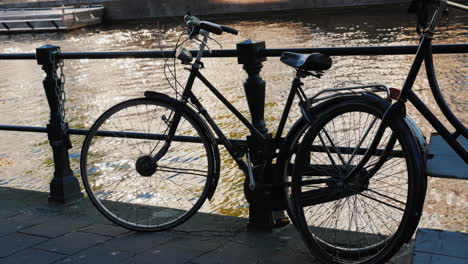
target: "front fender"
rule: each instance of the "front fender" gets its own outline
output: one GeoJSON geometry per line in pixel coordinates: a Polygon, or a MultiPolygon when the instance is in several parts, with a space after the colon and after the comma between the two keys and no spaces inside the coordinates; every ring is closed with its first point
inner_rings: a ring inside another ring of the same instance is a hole
{"type": "Polygon", "coordinates": [[[145,97],[148,98],[159,98],[163,97],[167,99],[174,99],[172,98],[166,94],[161,93],[152,91],[145,91],[144,94],[145,97]]]}

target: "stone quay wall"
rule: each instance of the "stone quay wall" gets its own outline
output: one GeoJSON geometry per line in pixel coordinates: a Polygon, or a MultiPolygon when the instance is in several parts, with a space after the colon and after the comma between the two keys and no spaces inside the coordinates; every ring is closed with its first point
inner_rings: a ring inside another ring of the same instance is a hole
{"type": "Polygon", "coordinates": [[[105,14],[104,19],[108,21],[122,20],[149,19],[177,16],[182,16],[188,11],[195,15],[207,15],[262,12],[301,9],[344,7],[373,5],[392,4],[408,4],[412,0],[64,0],[60,1],[36,0],[10,0],[0,1],[0,8],[35,8],[56,6],[76,6],[94,4],[100,4],[104,6],[105,14]]]}

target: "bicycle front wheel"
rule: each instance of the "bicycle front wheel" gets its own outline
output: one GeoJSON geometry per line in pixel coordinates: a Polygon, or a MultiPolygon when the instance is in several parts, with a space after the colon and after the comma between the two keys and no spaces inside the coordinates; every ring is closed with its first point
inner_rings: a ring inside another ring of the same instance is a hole
{"type": "Polygon", "coordinates": [[[346,175],[360,162],[374,138],[388,104],[368,95],[337,98],[336,102],[316,113],[317,117],[306,133],[294,161],[294,169],[292,183],[292,205],[295,217],[295,223],[312,254],[326,263],[384,263],[412,236],[419,221],[425,196],[425,178],[422,173],[421,156],[418,146],[404,120],[400,118],[391,121],[384,134],[377,149],[356,177],[369,178],[366,182],[346,181],[346,175]]]}
{"type": "Polygon", "coordinates": [[[184,222],[201,207],[206,198],[216,170],[216,154],[213,137],[206,126],[194,112],[187,107],[178,107],[176,101],[165,96],[149,99],[145,98],[126,101],[114,106],[101,115],[93,125],[83,144],[81,159],[81,173],[84,186],[89,197],[96,207],[110,220],[129,229],[141,231],[159,231],[174,227],[184,222]],[[165,145],[170,125],[177,109],[182,112],[174,138],[164,155],[153,166],[142,164],[146,157],[153,157],[165,145]]]}

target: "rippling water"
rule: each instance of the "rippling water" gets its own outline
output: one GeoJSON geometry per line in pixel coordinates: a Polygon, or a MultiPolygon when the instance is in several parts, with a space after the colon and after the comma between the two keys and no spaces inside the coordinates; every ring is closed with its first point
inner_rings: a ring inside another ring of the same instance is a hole
{"type": "MultiPolygon", "coordinates": [[[[297,47],[327,47],[350,46],[403,45],[418,44],[414,28],[415,17],[406,14],[404,7],[387,8],[336,10],[317,12],[298,12],[286,13],[281,16],[255,17],[238,17],[218,19],[214,21],[240,30],[240,36],[225,35],[215,37],[223,48],[234,49],[235,44],[245,39],[265,40],[268,48],[297,47]]],[[[119,101],[140,96],[147,89],[174,95],[163,74],[163,59],[128,59],[94,60],[82,59],[65,61],[66,87],[66,118],[72,128],[88,128],[103,111],[119,101]]],[[[35,48],[47,43],[59,45],[64,52],[83,51],[121,51],[171,49],[183,29],[178,19],[157,23],[105,25],[63,33],[6,35],[0,36],[0,53],[34,52],[35,48]]],[[[48,120],[48,108],[41,83],[43,73],[35,61],[0,61],[0,124],[45,126],[48,120]]],[[[14,132],[0,132],[0,164],[1,172],[0,185],[34,190],[47,191],[53,170],[52,157],[46,135],[14,132]]],[[[334,57],[334,65],[321,80],[311,79],[306,80],[306,92],[310,95],[321,89],[355,83],[382,83],[389,86],[400,87],[403,83],[412,61],[412,56],[350,56],[346,57],[334,57]]],[[[421,225],[454,230],[466,231],[468,184],[463,181],[430,178],[425,213],[421,225]]],[[[466,81],[468,71],[466,54],[451,55],[437,55],[435,61],[439,79],[444,95],[455,112],[466,125],[468,119],[466,81]]],[[[203,210],[224,214],[247,216],[247,204],[243,196],[243,176],[226,151],[222,150],[222,168],[221,183],[213,200],[203,210]]],[[[242,86],[246,76],[236,58],[206,58],[203,72],[244,115],[249,116],[242,86]]],[[[270,131],[274,131],[287,95],[294,70],[280,63],[278,58],[268,58],[264,65],[261,75],[267,84],[265,119],[270,131]]],[[[221,128],[232,138],[243,138],[247,131],[216,99],[197,83],[195,92],[202,96],[202,101],[221,128]]],[[[435,43],[467,43],[467,16],[453,11],[443,21],[436,36],[435,43]]],[[[422,70],[414,88],[432,110],[437,108],[428,89],[428,85],[422,70]]],[[[83,137],[72,135],[73,147],[70,151],[73,171],[79,176],[79,154],[83,137]]],[[[430,127],[411,107],[409,113],[421,126],[423,133],[428,137],[431,131],[430,127]]],[[[188,74],[178,67],[178,77],[184,81],[188,74]]],[[[298,109],[294,109],[289,126],[299,117],[298,109]]],[[[218,50],[218,45],[212,41],[210,47],[218,50]]],[[[196,47],[188,43],[187,48],[196,47]]]]}

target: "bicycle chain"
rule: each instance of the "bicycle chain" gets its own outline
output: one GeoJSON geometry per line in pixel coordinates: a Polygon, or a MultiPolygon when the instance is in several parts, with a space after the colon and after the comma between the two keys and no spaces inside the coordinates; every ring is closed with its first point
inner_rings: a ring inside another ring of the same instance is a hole
{"type": "MultiPolygon", "coordinates": [[[[58,110],[60,114],[60,124],[62,131],[66,131],[67,127],[66,128],[65,117],[65,104],[66,96],[64,87],[65,83],[64,66],[64,60],[62,59],[57,60],[56,56],[53,61],[57,63],[58,67],[56,68],[52,71],[53,79],[55,82],[55,94],[58,100],[58,110]],[[60,68],[60,74],[58,77],[57,72],[57,68],[60,68]]],[[[59,48],[56,54],[55,52],[55,55],[60,54],[60,50],[59,48]]]]}

